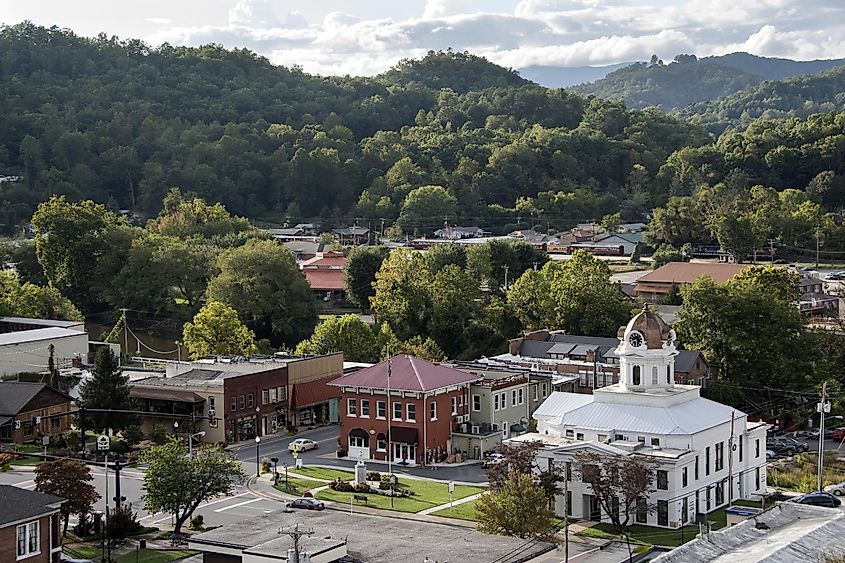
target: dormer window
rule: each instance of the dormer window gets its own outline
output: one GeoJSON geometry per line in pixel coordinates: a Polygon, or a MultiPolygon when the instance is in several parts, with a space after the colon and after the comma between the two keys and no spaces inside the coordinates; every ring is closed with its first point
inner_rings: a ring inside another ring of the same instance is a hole
{"type": "Polygon", "coordinates": [[[639,386],[641,383],[641,370],[639,365],[634,365],[632,371],[632,382],[634,386],[639,386]]]}

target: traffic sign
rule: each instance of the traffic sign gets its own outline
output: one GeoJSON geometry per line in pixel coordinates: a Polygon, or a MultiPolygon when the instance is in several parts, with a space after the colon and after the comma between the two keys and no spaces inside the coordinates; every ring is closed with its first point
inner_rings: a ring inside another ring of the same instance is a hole
{"type": "Polygon", "coordinates": [[[110,438],[106,435],[102,435],[97,438],[97,447],[98,451],[108,451],[110,448],[110,438]]]}
{"type": "Polygon", "coordinates": [[[454,491],[454,488],[455,486],[453,481],[449,481],[448,486],[448,491],[451,495],[454,491]]]}

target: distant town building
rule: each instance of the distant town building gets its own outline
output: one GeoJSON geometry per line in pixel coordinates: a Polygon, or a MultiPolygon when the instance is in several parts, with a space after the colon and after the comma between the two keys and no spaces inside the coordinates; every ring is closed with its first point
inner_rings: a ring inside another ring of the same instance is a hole
{"type": "Polygon", "coordinates": [[[0,376],[16,375],[22,373],[38,373],[47,372],[51,354],[56,369],[69,368],[80,364],[86,360],[89,349],[88,335],[82,322],[14,317],[0,317],[0,376]]]}
{"type": "Polygon", "coordinates": [[[487,236],[491,233],[478,227],[451,226],[447,225],[434,231],[434,236],[441,239],[458,240],[468,238],[478,238],[487,236]]]}
{"type": "Polygon", "coordinates": [[[369,241],[370,230],[364,227],[360,227],[356,225],[356,226],[333,229],[332,234],[337,238],[340,245],[343,246],[356,246],[364,244],[369,241]]]}
{"type": "MultiPolygon", "coordinates": [[[[495,356],[490,360],[504,364],[554,371],[577,378],[577,391],[588,392],[595,388],[599,388],[618,383],[620,370],[617,353],[618,339],[587,336],[570,335],[557,331],[540,330],[528,333],[519,338],[510,340],[508,353],[495,356]]],[[[703,355],[699,351],[684,350],[678,342],[679,347],[675,360],[675,380],[679,383],[704,386],[710,377],[710,369],[703,355]]]]}
{"type": "Polygon", "coordinates": [[[638,232],[634,233],[615,232],[596,236],[595,241],[597,244],[609,246],[623,246],[623,255],[631,255],[634,249],[638,243],[642,243],[642,235],[638,232]]]}
{"type": "Polygon", "coordinates": [[[346,258],[342,252],[331,251],[319,253],[314,257],[298,263],[309,285],[317,296],[328,301],[342,298],[345,294],[344,270],[346,258]]]}
{"type": "Polygon", "coordinates": [[[594,390],[592,394],[554,393],[536,410],[537,431],[511,439],[508,443],[540,439],[545,445],[539,454],[538,465],[544,467],[551,463],[566,467],[567,494],[557,496],[555,506],[557,513],[590,520],[609,520],[599,504],[589,482],[579,478],[572,468],[580,451],[612,456],[644,456],[657,465],[653,492],[643,499],[631,516],[634,523],[676,528],[695,520],[696,516],[730,505],[733,500],[758,498],[766,492],[766,424],[751,422],[743,411],[700,397],[700,386],[677,384],[675,377],[675,361],[678,355],[675,334],[659,317],[646,308],[619,330],[616,354],[621,375],[619,383],[594,390]]]}
{"type": "Polygon", "coordinates": [[[662,301],[671,290],[673,286],[680,286],[690,284],[702,277],[708,276],[716,283],[723,284],[751,265],[746,264],[675,262],[670,262],[639,278],[636,285],[636,294],[645,300],[654,303],[662,301]]]}

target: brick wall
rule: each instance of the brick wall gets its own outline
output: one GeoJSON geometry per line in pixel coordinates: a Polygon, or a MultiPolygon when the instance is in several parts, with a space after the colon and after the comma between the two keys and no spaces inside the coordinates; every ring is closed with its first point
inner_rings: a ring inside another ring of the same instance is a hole
{"type": "MultiPolygon", "coordinates": [[[[61,546],[60,539],[59,514],[38,518],[40,524],[39,529],[40,554],[18,560],[27,563],[59,563],[60,553],[51,554],[50,522],[51,518],[53,522],[52,530],[53,534],[52,546],[57,547],[61,546]]],[[[0,528],[0,561],[16,561],[17,529],[18,524],[0,528]]]]}

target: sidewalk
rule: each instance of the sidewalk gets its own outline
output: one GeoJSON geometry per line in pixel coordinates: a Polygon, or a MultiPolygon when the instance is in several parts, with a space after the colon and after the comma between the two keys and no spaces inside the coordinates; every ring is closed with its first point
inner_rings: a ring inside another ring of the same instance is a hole
{"type": "MultiPolygon", "coordinates": [[[[460,528],[475,528],[474,522],[416,513],[383,510],[360,505],[347,506],[348,505],[325,500],[320,500],[325,503],[326,509],[361,513],[379,517],[434,523],[460,528]]],[[[258,479],[254,476],[249,479],[247,486],[251,492],[261,497],[282,502],[292,500],[298,497],[281,492],[272,486],[272,478],[269,474],[258,479]]],[[[442,510],[443,506],[435,508],[442,510]]]]}

